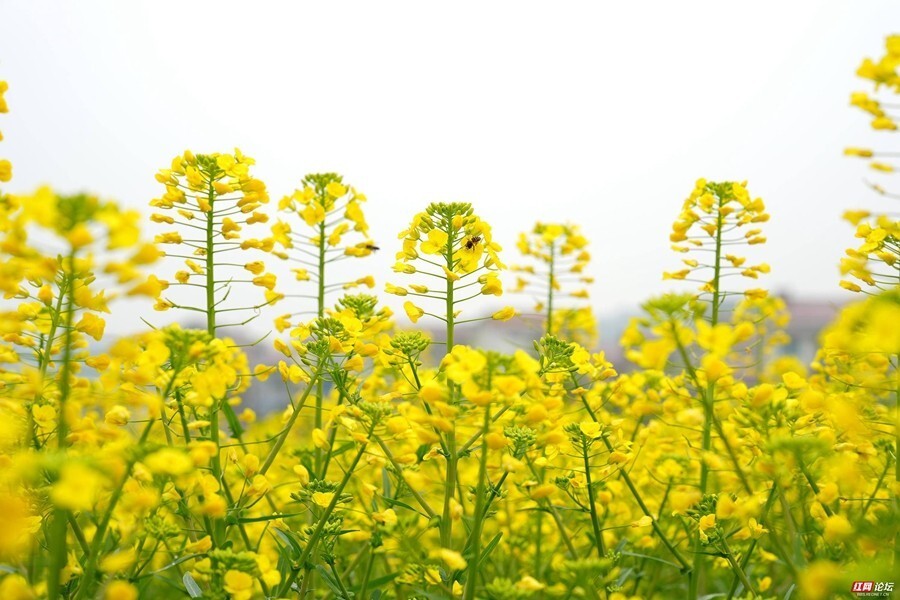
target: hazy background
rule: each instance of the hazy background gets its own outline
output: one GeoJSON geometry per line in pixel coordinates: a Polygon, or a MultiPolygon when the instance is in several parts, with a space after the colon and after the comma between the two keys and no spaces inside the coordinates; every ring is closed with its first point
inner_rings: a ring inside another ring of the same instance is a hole
{"type": "MultiPolygon", "coordinates": [[[[380,285],[401,280],[388,269],[399,243],[395,236],[428,201],[471,201],[515,263],[515,236],[538,220],[577,221],[592,241],[595,306],[601,314],[628,311],[651,294],[673,287],[660,273],[679,265],[666,237],[696,178],[749,180],[751,194],[764,198],[773,217],[766,227],[769,243],[749,254],[772,264],[772,274],[759,284],[806,297],[839,298],[837,264],[844,248],[852,244],[852,228],[839,219],[844,208],[888,206],[860,183],[875,176],[841,153],[846,145],[884,145],[889,141],[869,133],[867,117],[847,106],[850,91],[870,88],[853,75],[863,56],[881,56],[884,36],[900,28],[900,2],[660,2],[602,3],[454,2],[446,7],[433,3],[121,2],[0,2],[0,79],[8,80],[10,113],[0,120],[0,154],[14,162],[14,178],[5,191],[23,193],[44,182],[66,192],[89,190],[141,209],[163,190],[153,174],[187,147],[199,152],[229,151],[236,146],[257,159],[256,175],[266,182],[274,201],[293,190],[306,172],[337,171],[368,196],[367,215],[382,253],[354,267],[375,273],[380,285]]],[[[126,326],[143,327],[125,314],[126,326]]]]}

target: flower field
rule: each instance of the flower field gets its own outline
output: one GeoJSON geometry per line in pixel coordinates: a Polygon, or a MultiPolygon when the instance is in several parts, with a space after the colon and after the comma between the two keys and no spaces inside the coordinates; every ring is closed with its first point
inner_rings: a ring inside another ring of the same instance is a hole
{"type": "MultiPolygon", "coordinates": [[[[900,226],[895,213],[873,214],[848,207],[847,247],[822,245],[840,267],[848,303],[820,335],[818,352],[809,365],[785,353],[789,316],[783,300],[765,289],[770,266],[753,258],[771,215],[745,182],[699,180],[672,204],[671,253],[659,267],[673,292],[647,300],[620,339],[626,362],[613,365],[596,347],[598,330],[585,287],[592,282],[587,226],[541,222],[515,240],[499,240],[470,203],[424,203],[403,232],[370,232],[364,213],[379,206],[334,172],[306,175],[298,189],[276,201],[254,173],[254,159],[237,151],[205,154],[184,151],[157,172],[158,194],[144,214],[88,194],[65,195],[44,187],[29,195],[0,194],[0,465],[0,599],[275,598],[522,600],[526,599],[851,598],[857,581],[889,597],[900,568],[900,465],[897,460],[900,389],[900,226]],[[481,308],[492,297],[514,298],[515,291],[537,298],[542,331],[533,344],[508,354],[456,344],[461,332],[482,322],[521,319],[518,300],[490,315],[481,308]],[[273,307],[278,315],[261,341],[278,359],[254,365],[236,333],[273,307]],[[140,335],[120,337],[105,324],[126,297],[153,307],[140,335]],[[256,414],[245,398],[256,386],[278,396],[276,414],[256,414]],[[397,256],[391,273],[369,273],[365,259],[377,251],[397,256]],[[377,293],[401,297],[405,314],[394,314],[377,293]],[[291,279],[272,273],[277,263],[289,264],[291,279]]],[[[864,61],[858,74],[894,103],[856,92],[850,102],[870,115],[874,130],[895,132],[900,93],[900,36],[890,36],[882,59],[864,61]]],[[[895,153],[852,147],[844,152],[881,172],[892,172],[895,153]]],[[[0,159],[0,182],[11,181],[13,165],[0,159]]],[[[7,113],[6,83],[0,82],[0,113],[7,113]]]]}

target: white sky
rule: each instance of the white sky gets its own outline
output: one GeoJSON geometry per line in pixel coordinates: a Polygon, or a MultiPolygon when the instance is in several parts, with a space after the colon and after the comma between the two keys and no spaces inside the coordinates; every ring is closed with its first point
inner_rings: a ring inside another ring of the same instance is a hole
{"type": "Polygon", "coordinates": [[[0,79],[9,80],[10,114],[2,116],[0,154],[13,161],[15,177],[5,190],[24,192],[43,182],[67,193],[86,189],[142,209],[161,189],[153,174],[186,147],[199,152],[227,151],[236,146],[257,159],[256,174],[267,183],[274,201],[292,190],[307,172],[337,171],[368,196],[367,215],[382,253],[359,268],[374,271],[380,283],[401,281],[390,269],[399,231],[430,201],[468,200],[493,227],[508,261],[515,262],[514,236],[538,220],[577,220],[592,241],[595,304],[600,312],[624,310],[672,285],[661,281],[661,271],[676,268],[680,259],[667,249],[670,226],[696,178],[749,180],[751,194],[763,197],[772,215],[766,248],[751,254],[773,264],[766,286],[807,296],[839,297],[837,264],[844,248],[853,243],[851,227],[839,220],[844,208],[890,206],[863,186],[864,165],[841,156],[844,145],[890,144],[868,132],[867,117],[847,106],[850,91],[869,88],[853,74],[863,56],[881,56],[884,36],[900,28],[900,2],[493,2],[439,4],[426,2],[71,2],[0,0],[0,79]]]}

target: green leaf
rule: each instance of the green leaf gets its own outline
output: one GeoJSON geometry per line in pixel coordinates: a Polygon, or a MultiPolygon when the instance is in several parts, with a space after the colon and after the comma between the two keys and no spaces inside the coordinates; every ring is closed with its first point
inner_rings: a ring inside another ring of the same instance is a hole
{"type": "Polygon", "coordinates": [[[332,575],[321,565],[317,565],[316,568],[317,572],[321,575],[326,584],[330,587],[336,598],[344,598],[344,594],[341,590],[339,585],[332,575]]]}
{"type": "Polygon", "coordinates": [[[278,528],[273,528],[273,530],[279,538],[292,548],[294,558],[299,558],[302,554],[302,549],[297,541],[291,533],[282,530],[278,528]]]}
{"type": "Polygon", "coordinates": [[[305,514],[305,512],[299,512],[297,513],[292,513],[272,515],[257,517],[243,517],[236,520],[241,523],[246,523],[266,521],[275,520],[284,518],[288,518],[305,514]]]}
{"type": "Polygon", "coordinates": [[[383,501],[391,507],[398,506],[404,508],[421,515],[427,518],[428,515],[419,510],[416,509],[410,505],[398,500],[391,498],[383,496],[383,501]]]}
{"type": "Polygon", "coordinates": [[[169,563],[163,567],[154,571],[142,574],[138,579],[142,579],[156,575],[165,571],[179,564],[198,557],[204,555],[196,553],[194,554],[189,554],[181,557],[169,563]]]}
{"type": "Polygon", "coordinates": [[[223,405],[224,412],[230,428],[234,437],[238,438],[242,436],[244,432],[244,430],[240,423],[238,418],[232,406],[226,402],[223,405]]]}
{"type": "MultiPolygon", "coordinates": [[[[368,584],[369,588],[377,588],[385,584],[389,583],[399,575],[399,572],[395,572],[370,580],[368,584]]],[[[360,584],[350,588],[351,591],[358,592],[361,588],[361,582],[360,584]]],[[[374,598],[374,591],[373,593],[373,600],[374,598]]]]}
{"type": "Polygon", "coordinates": [[[186,572],[183,576],[182,580],[184,584],[185,588],[187,592],[191,598],[203,598],[203,593],[201,589],[190,573],[186,572]]]}
{"type": "Polygon", "coordinates": [[[479,570],[485,562],[493,550],[495,549],[503,535],[502,532],[498,532],[492,539],[484,549],[481,556],[479,560],[479,570]]]}

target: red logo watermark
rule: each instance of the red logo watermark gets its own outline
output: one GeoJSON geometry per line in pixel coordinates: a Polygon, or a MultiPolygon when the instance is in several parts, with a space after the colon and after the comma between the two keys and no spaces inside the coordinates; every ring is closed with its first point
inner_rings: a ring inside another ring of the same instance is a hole
{"type": "Polygon", "coordinates": [[[853,581],[850,591],[860,597],[886,597],[893,593],[894,582],[872,581],[853,581]]]}

